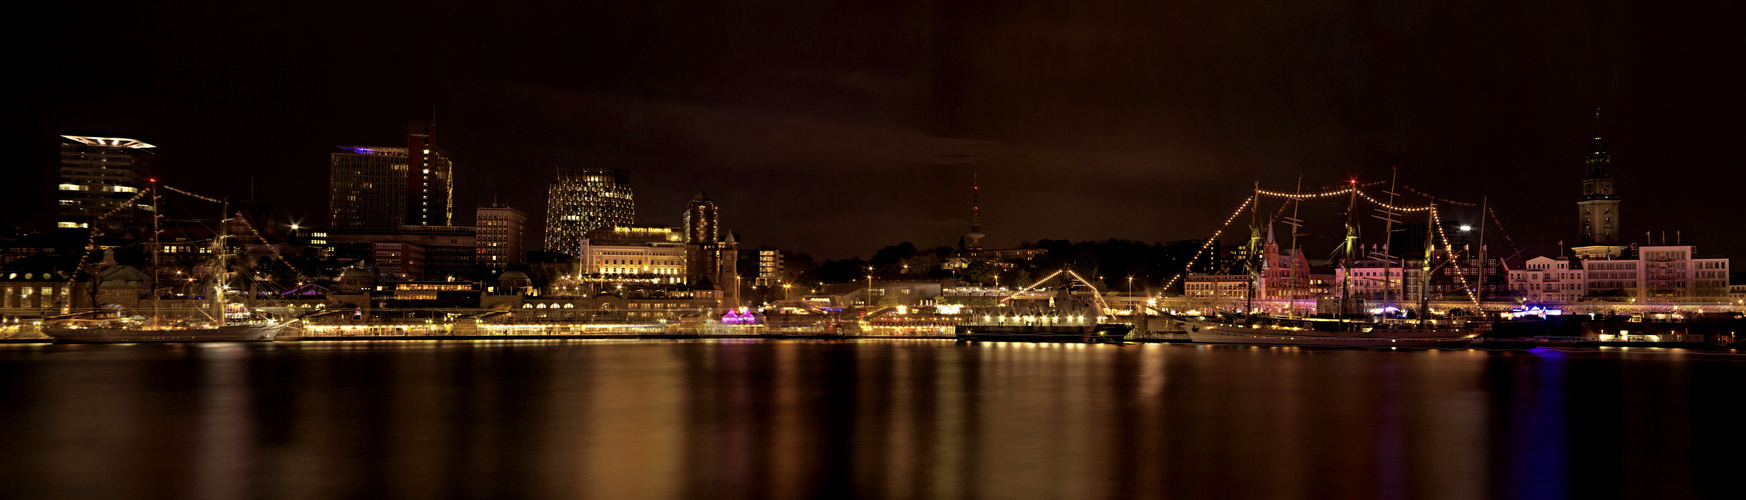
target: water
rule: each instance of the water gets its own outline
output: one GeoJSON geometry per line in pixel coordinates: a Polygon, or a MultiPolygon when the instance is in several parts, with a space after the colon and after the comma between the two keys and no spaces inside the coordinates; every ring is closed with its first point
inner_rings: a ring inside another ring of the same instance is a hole
{"type": "Polygon", "coordinates": [[[1746,355],[1663,349],[1403,352],[1230,347],[983,344],[895,341],[650,341],[311,342],[250,345],[0,345],[0,498],[604,498],[1479,498],[1732,497],[1743,445],[1737,401],[1746,393],[1746,355]]]}

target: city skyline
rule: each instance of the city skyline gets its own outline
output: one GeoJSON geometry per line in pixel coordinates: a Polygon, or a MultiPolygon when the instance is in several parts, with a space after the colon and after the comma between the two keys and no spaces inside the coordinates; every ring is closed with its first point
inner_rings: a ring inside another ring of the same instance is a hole
{"type": "MultiPolygon", "coordinates": [[[[1384,181],[1397,166],[1404,183],[1468,202],[1485,195],[1531,252],[1553,254],[1579,237],[1566,203],[1581,194],[1567,179],[1582,175],[1585,146],[1597,132],[1611,142],[1616,176],[1631,211],[1620,234],[1628,244],[1647,231],[1674,231],[1716,253],[1746,252],[1746,237],[1727,230],[1726,188],[1746,179],[1722,165],[1741,104],[1716,98],[1742,69],[1709,63],[1742,36],[1689,14],[1656,6],[1585,5],[1501,29],[1484,40],[1454,36],[1485,8],[1465,7],[1437,17],[1411,7],[1354,18],[1335,7],[1273,5],[1263,10],[1297,15],[1221,14],[1243,29],[1195,26],[1213,12],[1109,2],[1110,11],[1026,12],[993,8],[980,17],[955,9],[896,8],[861,21],[877,27],[927,20],[934,46],[897,34],[853,36],[828,30],[755,30],[743,44],[718,44],[741,34],[720,25],[770,23],[756,12],[734,13],[662,45],[633,23],[572,39],[495,29],[439,43],[453,59],[435,78],[372,74],[330,81],[306,76],[309,69],[347,65],[328,56],[386,50],[391,36],[375,35],[344,44],[289,42],[247,31],[228,32],[234,47],[185,50],[195,39],[162,27],[180,25],[176,11],[100,11],[117,28],[66,41],[72,50],[131,40],[171,55],[159,62],[130,61],[137,79],[82,79],[79,67],[45,55],[26,58],[47,77],[29,82],[22,131],[8,136],[7,160],[24,185],[49,185],[59,135],[131,136],[158,145],[158,167],[185,186],[241,199],[253,180],[280,213],[305,221],[322,220],[324,186],[325,157],[335,145],[398,143],[405,123],[438,121],[456,165],[456,224],[470,223],[472,208],[496,201],[529,208],[530,239],[543,242],[544,214],[537,206],[554,164],[629,169],[642,187],[635,207],[657,222],[701,188],[734,210],[722,222],[763,244],[839,259],[892,243],[953,244],[969,224],[963,187],[979,171],[987,246],[1007,247],[1044,238],[1164,240],[1203,238],[1255,180],[1285,190],[1301,175],[1313,186],[1348,177],[1384,181]],[[469,48],[495,34],[530,51],[512,56],[469,48]],[[1357,41],[1398,38],[1404,26],[1429,34],[1389,49],[1357,41]],[[604,36],[622,37],[631,56],[589,45],[604,36]],[[1297,41],[1256,45],[1244,38],[1250,29],[1297,41]],[[575,68],[533,64],[562,52],[581,62],[575,68]],[[248,144],[260,152],[239,163],[224,144],[248,144]],[[1090,33],[1124,37],[1106,55],[1090,33]],[[213,81],[183,81],[176,68],[199,69],[213,81]],[[1290,76],[1316,64],[1329,68],[1306,82],[1290,76]],[[1012,47],[1028,43],[1054,51],[1020,57],[1012,47]],[[1309,35],[1309,28],[1356,34],[1353,39],[1309,35]],[[1636,39],[1686,41],[1677,46],[1628,43],[1636,39]],[[1069,63],[1078,71],[1029,71],[1069,63]],[[285,58],[250,58],[248,53],[279,53],[285,58]]],[[[3,224],[42,228],[53,196],[30,190],[5,200],[3,224]]],[[[828,26],[864,7],[846,5],[800,16],[828,26]]],[[[261,33],[278,33],[290,24],[259,21],[261,33]]],[[[466,12],[416,13],[451,22],[466,12]]],[[[387,13],[364,11],[356,23],[384,20],[387,13]]]]}

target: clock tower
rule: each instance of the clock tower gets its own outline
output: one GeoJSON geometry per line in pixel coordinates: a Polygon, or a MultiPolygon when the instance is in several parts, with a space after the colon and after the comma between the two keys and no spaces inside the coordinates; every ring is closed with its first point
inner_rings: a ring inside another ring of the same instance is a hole
{"type": "Polygon", "coordinates": [[[1614,180],[1610,174],[1610,157],[1606,142],[1598,135],[1591,143],[1585,160],[1587,173],[1582,182],[1582,196],[1578,202],[1580,230],[1579,245],[1571,249],[1580,257],[1589,258],[1619,257],[1625,248],[1620,242],[1619,233],[1620,227],[1619,198],[1616,193],[1614,180]]]}

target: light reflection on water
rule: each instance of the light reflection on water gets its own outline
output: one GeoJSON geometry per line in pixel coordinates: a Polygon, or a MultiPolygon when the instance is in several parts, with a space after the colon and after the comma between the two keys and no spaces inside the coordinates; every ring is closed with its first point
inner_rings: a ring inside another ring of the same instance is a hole
{"type": "Polygon", "coordinates": [[[894,341],[587,341],[317,342],[248,345],[0,346],[0,497],[311,498],[336,497],[822,498],[826,497],[1013,498],[1414,498],[1655,496],[1659,498],[1719,495],[1739,462],[1734,401],[1746,384],[1746,355],[1641,348],[1519,352],[1330,350],[1164,345],[1068,345],[894,341]]]}

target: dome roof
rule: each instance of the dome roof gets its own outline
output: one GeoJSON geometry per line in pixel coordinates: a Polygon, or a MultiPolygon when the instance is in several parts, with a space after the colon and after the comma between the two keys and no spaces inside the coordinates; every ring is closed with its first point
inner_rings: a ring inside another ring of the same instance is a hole
{"type": "Polygon", "coordinates": [[[341,279],[352,278],[370,278],[372,279],[376,277],[374,274],[369,271],[359,268],[349,268],[342,272],[340,276],[341,279]]]}
{"type": "Polygon", "coordinates": [[[1593,139],[1589,148],[1590,149],[1589,154],[1607,154],[1607,143],[1600,137],[1598,136],[1593,139]]]}
{"type": "Polygon", "coordinates": [[[511,279],[521,279],[525,280],[531,278],[525,273],[518,270],[511,270],[503,273],[498,276],[498,280],[511,279]]]}

